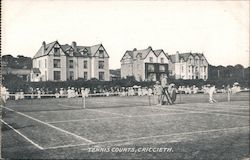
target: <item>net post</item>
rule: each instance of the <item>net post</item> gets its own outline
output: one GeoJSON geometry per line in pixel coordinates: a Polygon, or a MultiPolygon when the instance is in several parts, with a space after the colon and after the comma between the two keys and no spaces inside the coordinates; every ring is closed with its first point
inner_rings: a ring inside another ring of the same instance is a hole
{"type": "Polygon", "coordinates": [[[181,97],[182,91],[180,90],[179,89],[180,93],[180,105],[181,103],[181,97]]]}
{"type": "Polygon", "coordinates": [[[151,99],[149,94],[148,93],[149,105],[150,107],[151,105],[151,99]]]}
{"type": "Polygon", "coordinates": [[[86,99],[85,100],[85,95],[82,96],[83,105],[83,109],[87,108],[86,107],[85,103],[86,99]]]}
{"type": "Polygon", "coordinates": [[[230,90],[228,88],[227,99],[229,103],[230,101],[230,90]]]}

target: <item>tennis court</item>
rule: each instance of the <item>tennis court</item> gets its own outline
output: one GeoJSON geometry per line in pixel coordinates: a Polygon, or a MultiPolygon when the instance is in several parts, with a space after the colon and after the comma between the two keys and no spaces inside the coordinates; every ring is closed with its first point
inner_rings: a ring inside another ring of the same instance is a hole
{"type": "Polygon", "coordinates": [[[57,99],[53,98],[49,99],[14,101],[9,101],[2,109],[2,158],[55,159],[94,159],[98,158],[107,159],[113,158],[118,159],[144,158],[153,159],[165,158],[168,159],[243,159],[249,157],[249,93],[240,93],[229,102],[226,101],[226,96],[222,94],[216,94],[215,98],[220,102],[213,104],[207,103],[207,95],[183,95],[177,98],[176,104],[169,106],[156,106],[156,100],[151,97],[98,97],[86,98],[85,105],[83,109],[83,102],[81,98],[66,99],[66,98],[57,99]],[[141,148],[167,148],[165,152],[149,152],[141,148]],[[136,150],[118,151],[125,148],[133,148],[136,150]],[[113,148],[113,150],[108,152],[106,148],[113,148]],[[98,147],[105,150],[97,151],[98,147]]]}

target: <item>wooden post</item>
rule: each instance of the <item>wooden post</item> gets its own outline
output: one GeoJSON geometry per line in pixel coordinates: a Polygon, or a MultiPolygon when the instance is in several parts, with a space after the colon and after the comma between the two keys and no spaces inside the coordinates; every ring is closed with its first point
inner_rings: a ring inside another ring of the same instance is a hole
{"type": "Polygon", "coordinates": [[[151,106],[151,100],[150,95],[148,95],[149,101],[149,106],[151,106]]]}
{"type": "Polygon", "coordinates": [[[180,91],[180,104],[181,102],[181,97],[182,91],[180,91]]]}
{"type": "Polygon", "coordinates": [[[86,98],[85,100],[85,95],[82,94],[82,100],[83,108],[84,110],[86,106],[85,105],[86,98]]]}
{"type": "Polygon", "coordinates": [[[228,103],[230,100],[230,89],[228,87],[228,103]]]}

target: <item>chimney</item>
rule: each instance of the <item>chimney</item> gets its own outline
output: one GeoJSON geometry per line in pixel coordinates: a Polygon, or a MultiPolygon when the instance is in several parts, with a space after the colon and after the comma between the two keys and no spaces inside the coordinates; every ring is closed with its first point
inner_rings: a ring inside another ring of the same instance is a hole
{"type": "Polygon", "coordinates": [[[133,51],[137,51],[136,47],[135,49],[134,47],[133,51]]]}
{"type": "Polygon", "coordinates": [[[177,51],[175,57],[175,62],[178,63],[179,63],[179,51],[177,51]]]}
{"type": "Polygon", "coordinates": [[[45,54],[46,50],[46,43],[47,42],[43,41],[42,46],[42,53],[45,54]]]}
{"type": "Polygon", "coordinates": [[[77,42],[73,41],[71,46],[72,46],[73,49],[77,48],[76,47],[76,43],[77,42]]]}

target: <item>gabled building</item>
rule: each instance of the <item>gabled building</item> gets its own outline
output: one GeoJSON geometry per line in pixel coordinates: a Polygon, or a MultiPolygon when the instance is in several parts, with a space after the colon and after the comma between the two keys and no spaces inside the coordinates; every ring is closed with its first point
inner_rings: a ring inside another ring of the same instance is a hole
{"type": "Polygon", "coordinates": [[[120,61],[121,63],[121,77],[124,78],[131,76],[134,76],[137,81],[153,81],[160,80],[163,75],[167,75],[168,73],[168,64],[169,60],[167,55],[162,49],[158,50],[154,50],[149,46],[148,48],[140,50],[135,49],[131,51],[127,50],[120,61]]]}
{"type": "Polygon", "coordinates": [[[175,77],[177,79],[204,79],[204,80],[208,79],[208,62],[205,57],[203,53],[182,53],[176,52],[176,54],[175,55],[171,55],[169,56],[170,60],[169,67],[170,75],[175,77]]]}
{"type": "MultiPolygon", "coordinates": [[[[78,46],[76,42],[74,42],[70,45],[66,44],[62,45],[57,41],[55,41],[47,44],[43,42],[41,47],[32,59],[33,63],[33,68],[37,68],[41,71],[39,77],[40,81],[57,81],[76,80],[82,78],[88,80],[94,78],[101,80],[105,80],[105,81],[109,80],[109,56],[102,44],[91,46],[78,46]]],[[[31,81],[35,81],[32,78],[31,81]]]]}

